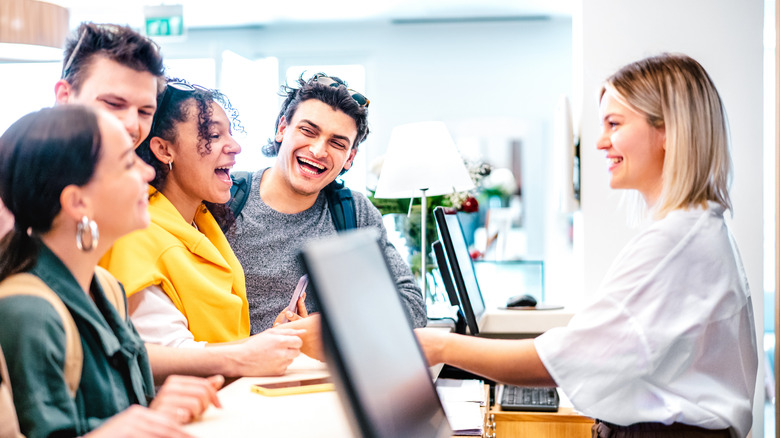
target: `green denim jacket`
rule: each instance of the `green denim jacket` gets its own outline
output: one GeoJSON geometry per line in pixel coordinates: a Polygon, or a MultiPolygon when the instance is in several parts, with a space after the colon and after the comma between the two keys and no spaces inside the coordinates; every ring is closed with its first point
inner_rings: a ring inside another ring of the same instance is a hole
{"type": "Polygon", "coordinates": [[[72,315],[81,336],[84,357],[81,381],[75,399],[70,396],[64,377],[65,334],[62,322],[53,307],[42,298],[31,296],[14,296],[0,300],[0,346],[5,353],[13,390],[13,396],[22,432],[29,438],[56,436],[78,436],[93,430],[107,419],[134,404],[146,405],[155,392],[145,346],[128,318],[126,323],[109,302],[94,278],[91,285],[92,301],[83,291],[65,265],[42,243],[37,263],[30,272],[43,280],[62,300],[72,315]]]}

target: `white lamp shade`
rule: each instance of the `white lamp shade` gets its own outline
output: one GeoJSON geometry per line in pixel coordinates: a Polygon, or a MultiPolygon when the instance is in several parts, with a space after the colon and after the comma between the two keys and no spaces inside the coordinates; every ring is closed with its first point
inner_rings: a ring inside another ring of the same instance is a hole
{"type": "Polygon", "coordinates": [[[406,124],[395,127],[392,132],[388,148],[377,185],[375,194],[375,198],[407,198],[420,197],[424,188],[427,196],[433,196],[468,190],[475,188],[464,162],[443,122],[430,121],[406,124]]]}

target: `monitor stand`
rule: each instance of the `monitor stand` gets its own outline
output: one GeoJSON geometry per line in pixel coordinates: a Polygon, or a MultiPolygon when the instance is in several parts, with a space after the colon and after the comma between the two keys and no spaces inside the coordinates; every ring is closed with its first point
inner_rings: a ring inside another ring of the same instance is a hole
{"type": "Polygon", "coordinates": [[[457,318],[455,326],[455,333],[465,335],[466,333],[466,329],[467,327],[465,319],[460,309],[457,312],[457,318]]]}
{"type": "Polygon", "coordinates": [[[442,368],[439,374],[439,378],[446,378],[463,380],[470,379],[474,379],[483,380],[487,384],[494,385],[495,382],[482,376],[470,372],[447,364],[445,364],[442,368]]]}

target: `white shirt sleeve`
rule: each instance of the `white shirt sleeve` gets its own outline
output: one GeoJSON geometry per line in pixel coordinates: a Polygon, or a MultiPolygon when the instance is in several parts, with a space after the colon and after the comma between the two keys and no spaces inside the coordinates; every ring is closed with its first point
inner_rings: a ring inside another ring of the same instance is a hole
{"type": "Polygon", "coordinates": [[[577,409],[592,417],[622,425],[652,421],[667,423],[680,422],[713,429],[734,427],[741,436],[746,436],[751,424],[757,357],[751,299],[743,268],[719,208],[711,210],[676,210],[641,233],[623,249],[606,275],[598,298],[572,318],[568,326],[552,329],[534,340],[540,358],[557,384],[562,388],[577,409]]]}
{"type": "Polygon", "coordinates": [[[193,334],[189,331],[187,319],[176,307],[170,299],[158,285],[153,285],[134,294],[127,299],[130,317],[132,322],[142,339],[146,342],[170,347],[189,348],[198,348],[205,347],[206,342],[195,342],[193,334]]]}

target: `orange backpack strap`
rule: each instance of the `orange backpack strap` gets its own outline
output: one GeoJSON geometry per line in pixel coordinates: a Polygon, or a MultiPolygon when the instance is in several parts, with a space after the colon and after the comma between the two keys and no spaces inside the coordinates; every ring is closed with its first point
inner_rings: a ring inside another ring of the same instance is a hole
{"type": "Polygon", "coordinates": [[[109,302],[111,302],[123,320],[126,320],[126,299],[124,291],[117,279],[110,274],[107,270],[99,266],[97,266],[95,270],[95,276],[109,302]]]}
{"type": "Polygon", "coordinates": [[[0,437],[7,438],[23,438],[20,431],[17,417],[13,402],[11,386],[4,357],[0,348],[0,437]]]}
{"type": "Polygon", "coordinates": [[[83,353],[80,336],[75,323],[69,311],[57,294],[53,291],[37,276],[27,273],[13,275],[0,282],[0,299],[13,296],[24,295],[40,297],[49,302],[61,318],[66,337],[64,375],[72,397],[74,397],[79,386],[81,377],[83,361],[83,353]]]}

